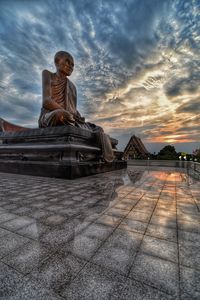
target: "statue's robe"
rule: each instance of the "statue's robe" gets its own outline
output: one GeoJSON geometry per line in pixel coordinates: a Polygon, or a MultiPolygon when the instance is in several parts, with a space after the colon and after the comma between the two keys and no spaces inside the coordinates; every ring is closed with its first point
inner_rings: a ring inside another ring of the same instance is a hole
{"type": "Polygon", "coordinates": [[[93,124],[88,122],[78,121],[73,122],[69,120],[66,111],[70,113],[71,115],[75,116],[79,116],[81,121],[81,117],[77,109],[77,95],[76,88],[72,82],[68,78],[58,79],[55,73],[51,73],[51,96],[50,94],[51,101],[55,101],[62,107],[61,109],[49,110],[45,108],[43,102],[43,105],[39,119],[39,127],[41,128],[54,126],[61,125],[71,125],[75,126],[92,131],[96,133],[97,139],[102,151],[102,155],[103,159],[107,162],[112,162],[114,158],[111,142],[109,136],[104,133],[102,128],[93,124]],[[62,114],[64,117],[66,113],[66,118],[63,118],[62,121],[58,118],[62,114]]]}

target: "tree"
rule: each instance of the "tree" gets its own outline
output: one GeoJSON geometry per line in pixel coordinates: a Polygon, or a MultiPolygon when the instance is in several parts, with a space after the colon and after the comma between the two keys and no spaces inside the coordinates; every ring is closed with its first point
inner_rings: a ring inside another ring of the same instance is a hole
{"type": "Polygon", "coordinates": [[[163,149],[162,148],[158,154],[157,158],[159,159],[168,160],[174,160],[178,159],[178,155],[176,151],[174,146],[169,145],[165,146],[163,149]]]}

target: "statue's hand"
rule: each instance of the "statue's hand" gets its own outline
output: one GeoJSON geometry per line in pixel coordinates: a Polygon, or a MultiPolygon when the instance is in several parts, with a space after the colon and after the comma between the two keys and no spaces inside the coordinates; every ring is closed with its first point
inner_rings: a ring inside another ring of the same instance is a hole
{"type": "Polygon", "coordinates": [[[85,122],[85,118],[83,117],[81,117],[80,120],[84,123],[85,122]]]}
{"type": "Polygon", "coordinates": [[[75,122],[75,118],[74,117],[70,112],[66,111],[65,112],[65,117],[66,117],[68,121],[75,122]]]}
{"type": "Polygon", "coordinates": [[[75,114],[74,117],[75,121],[79,122],[80,123],[85,123],[85,119],[83,116],[82,118],[80,114],[75,114]]]}

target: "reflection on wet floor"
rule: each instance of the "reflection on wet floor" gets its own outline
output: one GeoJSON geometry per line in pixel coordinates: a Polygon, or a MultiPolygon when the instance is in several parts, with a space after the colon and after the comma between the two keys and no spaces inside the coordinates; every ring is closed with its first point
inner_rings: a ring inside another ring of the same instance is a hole
{"type": "Polygon", "coordinates": [[[0,200],[0,298],[5,299],[180,299],[200,299],[199,279],[200,272],[200,182],[175,169],[158,170],[130,167],[126,170],[122,170],[69,181],[65,180],[6,174],[1,173],[0,187],[1,191],[0,200]]]}

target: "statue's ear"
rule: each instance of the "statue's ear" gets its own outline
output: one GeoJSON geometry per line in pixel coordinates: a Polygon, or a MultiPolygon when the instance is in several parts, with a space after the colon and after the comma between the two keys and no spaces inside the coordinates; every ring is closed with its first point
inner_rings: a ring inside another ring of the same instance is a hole
{"type": "Polygon", "coordinates": [[[57,67],[59,65],[60,57],[55,57],[54,62],[55,66],[57,67]]]}

